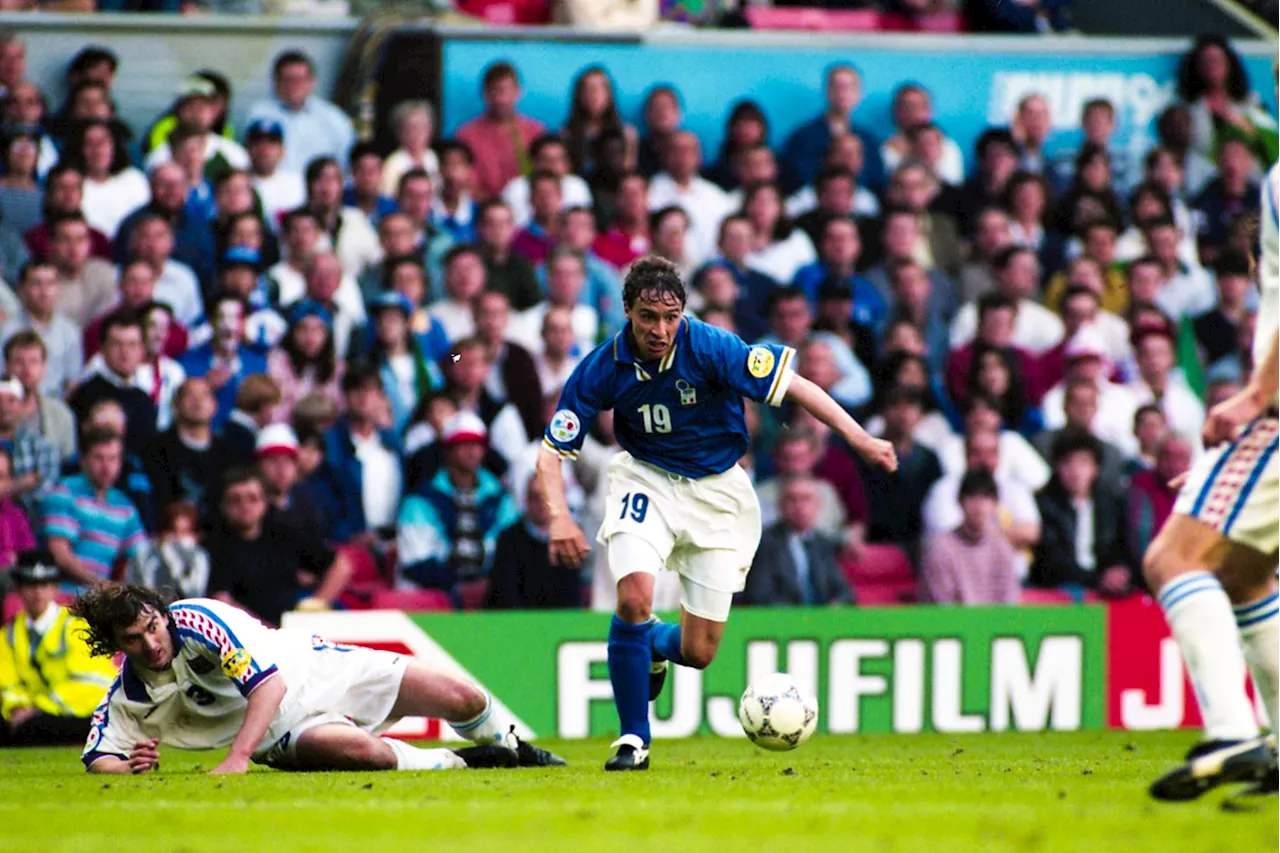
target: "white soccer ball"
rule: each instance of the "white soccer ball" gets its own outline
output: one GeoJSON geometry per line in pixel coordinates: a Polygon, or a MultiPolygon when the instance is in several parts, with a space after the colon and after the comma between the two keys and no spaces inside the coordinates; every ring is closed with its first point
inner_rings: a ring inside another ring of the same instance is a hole
{"type": "Polygon", "coordinates": [[[816,699],[805,692],[792,677],[784,673],[776,673],[759,680],[747,687],[739,703],[739,719],[748,738],[759,747],[772,751],[786,751],[795,749],[812,735],[817,725],[818,709],[816,699]]]}

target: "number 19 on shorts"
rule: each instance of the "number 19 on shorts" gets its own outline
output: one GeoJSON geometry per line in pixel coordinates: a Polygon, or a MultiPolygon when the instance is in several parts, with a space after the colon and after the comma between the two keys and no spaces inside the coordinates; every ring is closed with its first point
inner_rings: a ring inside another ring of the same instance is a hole
{"type": "Polygon", "coordinates": [[[641,523],[645,520],[650,499],[643,493],[627,493],[622,500],[622,511],[618,519],[625,519],[629,513],[634,522],[641,523]]]}

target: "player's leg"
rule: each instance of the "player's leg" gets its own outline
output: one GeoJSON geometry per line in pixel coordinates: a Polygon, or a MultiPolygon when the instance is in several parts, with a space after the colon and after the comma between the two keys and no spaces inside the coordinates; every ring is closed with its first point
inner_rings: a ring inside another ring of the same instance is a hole
{"type": "Polygon", "coordinates": [[[464,760],[448,749],[419,749],[402,742],[375,736],[345,721],[334,721],[306,728],[282,748],[274,751],[264,762],[279,769],[307,771],[414,770],[460,769],[468,766],[464,760]]]}
{"type": "Polygon", "coordinates": [[[651,542],[635,533],[619,532],[610,537],[607,544],[610,567],[617,580],[617,609],[611,620],[607,648],[608,667],[620,726],[620,735],[613,745],[618,751],[606,764],[606,770],[645,770],[649,764],[648,751],[651,739],[648,710],[650,673],[653,664],[652,613],[654,579],[663,566],[663,557],[651,542]]]}

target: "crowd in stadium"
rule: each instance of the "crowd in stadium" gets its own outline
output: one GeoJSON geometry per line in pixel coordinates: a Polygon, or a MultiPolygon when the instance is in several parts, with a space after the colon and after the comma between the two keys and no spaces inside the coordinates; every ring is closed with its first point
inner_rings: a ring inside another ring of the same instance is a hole
{"type": "MultiPolygon", "coordinates": [[[[449,138],[440,138],[430,102],[401,103],[391,115],[398,147],[389,153],[356,138],[349,117],[315,91],[316,69],[305,54],[286,51],[274,61],[271,99],[250,106],[244,128],[229,123],[230,87],[216,70],[182,79],[170,110],[142,128],[118,120],[111,85],[122,58],[96,47],[67,58],[67,99],[59,105],[25,77],[26,45],[13,33],[0,39],[3,140],[0,186],[0,330],[5,372],[0,391],[0,566],[38,542],[62,569],[65,590],[120,576],[227,599],[273,623],[293,607],[613,607],[610,577],[600,555],[584,576],[547,563],[546,514],[532,466],[559,390],[581,357],[624,326],[621,281],[633,260],[650,253],[673,261],[688,280],[689,313],[744,337],[795,346],[799,370],[897,448],[898,474],[868,467],[813,419],[767,406],[749,411],[754,446],[748,458],[767,526],[743,599],[750,604],[1015,602],[1048,589],[1055,596],[1123,596],[1140,588],[1139,557],[1173,507],[1172,481],[1197,456],[1204,408],[1234,392],[1249,369],[1259,175],[1276,157],[1275,133],[1257,121],[1240,59],[1222,39],[1202,38],[1183,60],[1176,100],[1158,116],[1158,143],[1141,161],[1112,145],[1116,107],[1102,98],[1085,104],[1079,150],[1048,150],[1052,104],[1033,93],[966,153],[934,121],[930,91],[906,80],[892,94],[893,127],[863,128],[850,119],[863,94],[857,68],[838,64],[814,82],[827,108],[771,146],[769,118],[752,100],[731,97],[723,148],[709,152],[684,128],[679,84],[650,89],[636,125],[620,117],[609,75],[586,68],[566,95],[563,126],[550,128],[520,114],[521,71],[497,60],[477,83],[483,109],[449,138]]],[[[603,416],[567,473],[573,505],[590,533],[599,523],[614,440],[603,416]]],[[[678,600],[675,578],[659,587],[659,609],[678,600]]]]}

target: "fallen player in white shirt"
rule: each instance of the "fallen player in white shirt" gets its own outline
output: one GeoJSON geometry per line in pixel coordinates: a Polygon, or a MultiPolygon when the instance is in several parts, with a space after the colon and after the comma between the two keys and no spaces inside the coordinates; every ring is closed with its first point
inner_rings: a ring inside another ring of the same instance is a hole
{"type": "Polygon", "coordinates": [[[73,609],[89,623],[88,640],[95,655],[125,654],[120,674],[94,714],[82,759],[90,773],[142,774],[159,768],[161,743],[184,749],[231,748],[212,774],[245,773],[250,761],[287,770],[410,770],[563,765],[561,758],[518,739],[484,690],[469,681],[431,669],[401,654],[328,643],[320,637],[271,629],[240,610],[213,599],[185,599],[168,605],[158,592],[143,587],[103,585],[80,596],[73,609]],[[406,715],[440,718],[477,746],[460,749],[422,749],[378,735],[406,715]]]}

